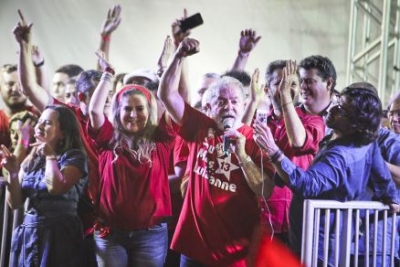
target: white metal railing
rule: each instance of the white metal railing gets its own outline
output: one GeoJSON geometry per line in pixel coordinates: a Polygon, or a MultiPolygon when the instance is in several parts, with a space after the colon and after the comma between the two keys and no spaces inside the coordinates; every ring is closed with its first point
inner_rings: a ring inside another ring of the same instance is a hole
{"type": "Polygon", "coordinates": [[[380,202],[368,201],[358,201],[342,202],[326,200],[305,200],[304,207],[301,260],[306,267],[318,266],[318,252],[322,250],[319,246],[323,241],[322,256],[323,266],[327,266],[331,264],[342,267],[346,266],[395,266],[394,261],[398,254],[398,219],[397,215],[390,212],[388,206],[380,202]]]}

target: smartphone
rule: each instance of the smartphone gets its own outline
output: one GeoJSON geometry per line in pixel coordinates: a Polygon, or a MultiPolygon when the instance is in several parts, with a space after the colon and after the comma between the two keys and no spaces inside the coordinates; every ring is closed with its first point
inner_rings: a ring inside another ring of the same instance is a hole
{"type": "Polygon", "coordinates": [[[187,31],[203,24],[203,20],[201,14],[199,13],[197,13],[193,15],[189,17],[188,17],[180,22],[180,28],[182,32],[187,32],[187,31]]]}
{"type": "Polygon", "coordinates": [[[264,110],[261,110],[257,109],[256,116],[256,120],[264,124],[267,124],[268,111],[264,110]]]}

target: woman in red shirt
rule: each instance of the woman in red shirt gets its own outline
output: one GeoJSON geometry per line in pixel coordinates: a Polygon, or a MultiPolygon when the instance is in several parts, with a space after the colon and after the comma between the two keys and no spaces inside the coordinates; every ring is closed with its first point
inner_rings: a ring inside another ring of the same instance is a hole
{"type": "Polygon", "coordinates": [[[171,150],[175,136],[175,132],[167,116],[163,116],[157,125],[157,107],[155,98],[146,88],[136,85],[128,85],[122,88],[113,98],[110,120],[104,115],[103,110],[112,82],[113,71],[105,60],[99,56],[99,61],[104,71],[101,80],[90,101],[89,108],[90,123],[89,132],[96,144],[99,154],[99,168],[100,176],[98,210],[99,215],[94,236],[96,245],[96,253],[99,266],[163,266],[167,250],[167,229],[166,222],[171,216],[171,205],[168,181],[168,169],[171,150]]]}

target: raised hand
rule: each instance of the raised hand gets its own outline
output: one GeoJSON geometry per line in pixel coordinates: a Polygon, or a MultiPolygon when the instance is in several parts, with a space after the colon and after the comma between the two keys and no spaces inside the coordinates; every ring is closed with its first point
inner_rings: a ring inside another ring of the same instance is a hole
{"type": "Polygon", "coordinates": [[[23,123],[19,120],[17,121],[17,125],[16,130],[19,137],[19,139],[24,145],[24,147],[26,143],[26,147],[28,146],[34,131],[33,130],[36,123],[36,122],[29,118],[23,123]]]}
{"type": "Polygon", "coordinates": [[[32,45],[32,60],[35,66],[42,63],[43,61],[44,63],[44,58],[38,46],[34,45],[33,47],[32,45]]]}
{"type": "Polygon", "coordinates": [[[296,91],[299,85],[299,79],[297,73],[297,66],[296,61],[288,60],[286,62],[286,67],[283,68],[283,76],[281,81],[278,87],[278,90],[281,96],[282,102],[285,95],[287,99],[289,96],[291,100],[292,96],[291,92],[292,90],[296,91]]]}
{"type": "Polygon", "coordinates": [[[257,101],[261,100],[264,94],[264,87],[259,85],[259,70],[260,69],[256,68],[253,73],[252,76],[250,89],[251,91],[251,97],[252,101],[257,101]]]}
{"type": "Polygon", "coordinates": [[[121,6],[119,5],[114,5],[113,7],[108,10],[107,16],[104,22],[103,23],[101,30],[101,35],[104,36],[109,36],[112,32],[116,30],[119,25],[121,21],[121,6]]]}
{"type": "Polygon", "coordinates": [[[200,42],[196,40],[191,38],[185,38],[180,44],[176,52],[177,56],[181,57],[185,57],[198,53],[200,48],[199,47],[200,42]]]}
{"type": "Polygon", "coordinates": [[[179,20],[174,21],[171,26],[172,28],[172,38],[175,46],[178,47],[181,42],[190,35],[190,31],[182,32],[180,28],[180,22],[185,19],[187,18],[187,11],[188,10],[184,9],[184,13],[182,18],[179,20]]]}
{"type": "Polygon", "coordinates": [[[246,29],[246,30],[241,31],[241,36],[239,42],[239,52],[242,53],[247,54],[251,52],[257,44],[261,38],[261,36],[257,36],[256,32],[250,29],[246,29]]]}
{"type": "Polygon", "coordinates": [[[20,18],[20,20],[17,24],[13,30],[14,35],[17,42],[21,45],[30,45],[32,39],[31,28],[33,25],[33,23],[30,23],[28,26],[21,11],[19,10],[18,9],[18,14],[20,18]]]}
{"type": "Polygon", "coordinates": [[[173,52],[172,41],[171,37],[168,35],[165,40],[162,52],[159,58],[157,63],[158,69],[159,72],[163,72],[167,65],[169,59],[173,52]]]}
{"type": "Polygon", "coordinates": [[[4,145],[1,145],[0,150],[0,162],[1,166],[5,168],[10,174],[14,174],[18,173],[19,169],[19,165],[17,161],[16,156],[11,153],[4,145]]]}

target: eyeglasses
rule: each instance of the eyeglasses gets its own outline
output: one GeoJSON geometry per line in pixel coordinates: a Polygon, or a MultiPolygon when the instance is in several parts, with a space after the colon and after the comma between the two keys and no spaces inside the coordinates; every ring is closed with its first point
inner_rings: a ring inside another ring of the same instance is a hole
{"type": "Polygon", "coordinates": [[[394,116],[397,115],[395,116],[400,117],[400,110],[390,110],[392,111],[388,111],[388,116],[394,116]]]}
{"type": "Polygon", "coordinates": [[[352,116],[351,117],[350,112],[347,111],[342,105],[338,104],[335,107],[337,108],[339,115],[339,116],[344,117],[346,117],[351,118],[352,116]]]}

